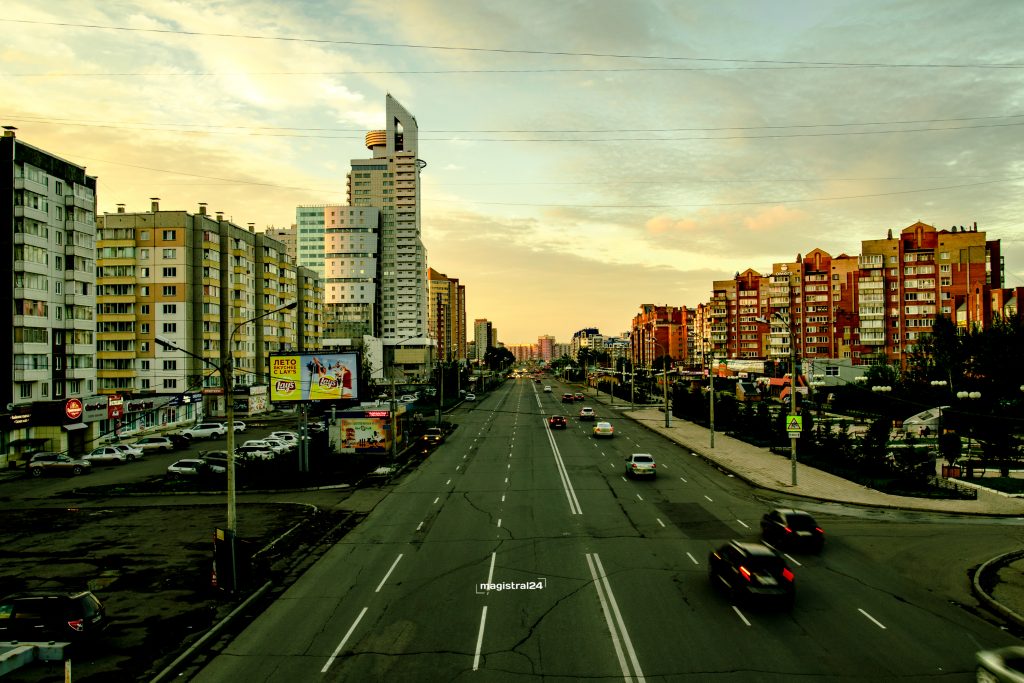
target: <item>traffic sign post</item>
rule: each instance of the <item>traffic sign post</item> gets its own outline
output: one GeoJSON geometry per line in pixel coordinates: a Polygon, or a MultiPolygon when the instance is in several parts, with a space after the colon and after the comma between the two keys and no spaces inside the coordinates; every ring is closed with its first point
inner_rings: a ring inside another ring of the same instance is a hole
{"type": "Polygon", "coordinates": [[[789,438],[799,438],[802,431],[802,416],[798,415],[789,415],[786,419],[786,427],[789,438]]]}

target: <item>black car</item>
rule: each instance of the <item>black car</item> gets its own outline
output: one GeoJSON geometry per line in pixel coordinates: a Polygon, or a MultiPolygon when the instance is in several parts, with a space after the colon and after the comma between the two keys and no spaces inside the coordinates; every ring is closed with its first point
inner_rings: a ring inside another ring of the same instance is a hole
{"type": "Polygon", "coordinates": [[[169,433],[164,435],[170,439],[175,450],[189,449],[192,445],[192,441],[187,437],[181,434],[173,433],[169,433]]]}
{"type": "Polygon", "coordinates": [[[563,429],[567,428],[567,421],[565,417],[560,415],[553,415],[548,420],[550,429],[554,429],[559,428],[563,429]]]}
{"type": "Polygon", "coordinates": [[[70,642],[84,640],[97,635],[107,627],[106,613],[103,604],[93,593],[86,591],[71,593],[35,591],[12,594],[0,601],[0,641],[18,640],[28,642],[48,641],[52,640],[70,642]]]}
{"type": "Polygon", "coordinates": [[[764,515],[761,520],[762,537],[764,542],[781,549],[794,550],[805,550],[813,552],[821,552],[824,542],[824,531],[809,513],[798,510],[786,508],[773,509],[764,515]]]}
{"type": "Polygon", "coordinates": [[[731,541],[709,554],[709,578],[715,587],[724,589],[738,601],[773,603],[788,609],[792,607],[795,597],[795,577],[781,556],[771,548],[763,544],[731,541]]]}

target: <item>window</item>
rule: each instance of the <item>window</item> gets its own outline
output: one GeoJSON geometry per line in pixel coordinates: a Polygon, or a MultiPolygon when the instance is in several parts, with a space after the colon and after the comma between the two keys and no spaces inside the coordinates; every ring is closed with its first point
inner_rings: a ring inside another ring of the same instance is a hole
{"type": "Polygon", "coordinates": [[[164,241],[174,241],[176,238],[176,230],[163,230],[161,238],[164,241]]]}
{"type": "Polygon", "coordinates": [[[148,371],[150,368],[150,361],[148,360],[142,360],[141,362],[140,369],[144,371],[148,371]]]}
{"type": "Polygon", "coordinates": [[[166,297],[171,296],[176,296],[176,286],[164,286],[162,290],[162,294],[166,297]]]}
{"type": "Polygon", "coordinates": [[[19,383],[19,398],[32,398],[32,383],[19,383]]]}
{"type": "Polygon", "coordinates": [[[140,268],[140,277],[145,278],[151,277],[150,276],[150,269],[147,267],[144,267],[140,268]]]}
{"type": "MultiPolygon", "coordinates": [[[[150,305],[146,304],[144,304],[140,306],[140,311],[142,315],[149,315],[150,311],[150,305]]],[[[148,291],[144,293],[148,295],[148,291]]],[[[147,290],[149,289],[147,288],[143,288],[147,290]]]]}
{"type": "Polygon", "coordinates": [[[172,260],[176,258],[176,249],[172,248],[167,248],[162,250],[162,258],[166,260],[172,260]]]}
{"type": "Polygon", "coordinates": [[[176,370],[176,360],[163,360],[163,370],[176,370]]]}
{"type": "Polygon", "coordinates": [[[176,268],[172,267],[166,267],[162,269],[162,273],[163,277],[176,277],[176,268]]]}
{"type": "Polygon", "coordinates": [[[176,333],[176,323],[163,323],[162,330],[165,333],[176,333]]]}
{"type": "Polygon", "coordinates": [[[172,315],[176,314],[176,304],[164,304],[162,307],[162,314],[168,314],[172,315]]]}
{"type": "Polygon", "coordinates": [[[176,389],[177,385],[177,379],[163,379],[163,389],[176,389]]]}
{"type": "Polygon", "coordinates": [[[150,326],[149,323],[145,323],[141,324],[140,329],[141,334],[148,334],[150,330],[150,326]]]}

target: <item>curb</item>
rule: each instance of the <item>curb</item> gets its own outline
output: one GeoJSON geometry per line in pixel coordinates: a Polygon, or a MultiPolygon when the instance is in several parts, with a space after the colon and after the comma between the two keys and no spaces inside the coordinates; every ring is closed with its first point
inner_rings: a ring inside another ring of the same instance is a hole
{"type": "Polygon", "coordinates": [[[998,573],[1001,568],[1024,556],[1024,550],[1015,550],[990,559],[979,566],[972,576],[972,591],[979,600],[983,606],[1021,627],[1024,627],[1024,617],[1001,603],[986,591],[982,585],[982,580],[988,572],[998,573]]]}

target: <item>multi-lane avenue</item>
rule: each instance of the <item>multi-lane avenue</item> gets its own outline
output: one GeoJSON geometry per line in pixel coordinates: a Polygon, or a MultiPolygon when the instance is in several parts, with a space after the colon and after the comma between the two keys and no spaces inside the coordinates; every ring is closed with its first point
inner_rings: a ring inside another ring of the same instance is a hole
{"type": "Polygon", "coordinates": [[[972,680],[975,650],[1013,643],[1015,639],[950,600],[936,553],[961,544],[969,553],[1020,541],[1019,526],[991,521],[973,526],[955,520],[816,513],[829,535],[822,555],[791,555],[788,561],[796,576],[797,600],[791,613],[737,607],[713,588],[707,577],[708,551],[731,538],[757,540],[759,519],[770,503],[749,486],[703,463],[683,448],[597,405],[598,419],[611,418],[617,431],[613,439],[595,440],[591,423],[575,418],[581,404],[562,405],[560,385],[550,394],[530,380],[517,380],[458,410],[451,418],[459,427],[352,532],[197,673],[195,681],[306,681],[729,680],[972,680]],[[624,459],[635,451],[655,454],[658,478],[647,482],[624,478],[624,459]],[[922,563],[918,574],[893,558],[899,542],[922,563]],[[546,420],[552,413],[569,416],[568,429],[551,431],[546,420]]]}

